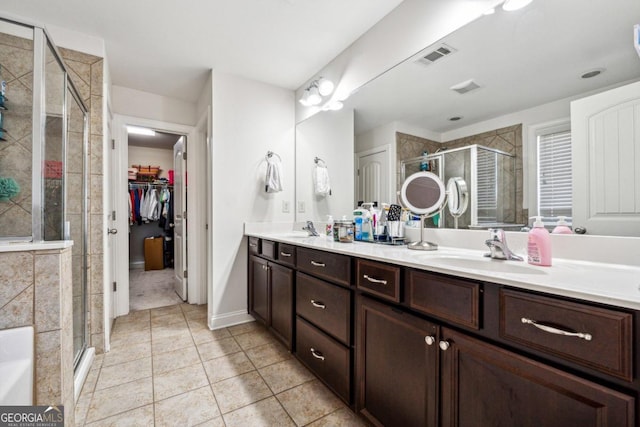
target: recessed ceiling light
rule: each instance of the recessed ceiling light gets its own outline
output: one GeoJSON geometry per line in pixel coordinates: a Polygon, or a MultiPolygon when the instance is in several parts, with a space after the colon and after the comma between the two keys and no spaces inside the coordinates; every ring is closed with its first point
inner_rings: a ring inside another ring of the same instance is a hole
{"type": "Polygon", "coordinates": [[[502,6],[503,10],[508,11],[515,11],[521,9],[525,7],[533,1],[531,0],[505,0],[505,1],[502,6]]]}
{"type": "Polygon", "coordinates": [[[586,72],[581,75],[581,78],[586,79],[594,77],[599,75],[603,72],[606,71],[602,68],[598,68],[596,69],[590,70],[586,72]]]}
{"type": "Polygon", "coordinates": [[[464,117],[460,116],[454,116],[447,119],[450,121],[458,121],[462,119],[464,117]]]}
{"type": "Polygon", "coordinates": [[[126,126],[128,134],[132,134],[148,136],[155,136],[156,132],[152,129],[142,127],[134,126],[126,126]]]}

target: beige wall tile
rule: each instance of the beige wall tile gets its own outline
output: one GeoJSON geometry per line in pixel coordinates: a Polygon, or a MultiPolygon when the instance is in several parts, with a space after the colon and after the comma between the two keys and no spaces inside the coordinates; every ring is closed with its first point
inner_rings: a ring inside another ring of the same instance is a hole
{"type": "Polygon", "coordinates": [[[61,328],[61,305],[63,301],[69,306],[72,300],[64,301],[61,298],[61,268],[59,255],[43,255],[35,254],[35,318],[36,330],[40,332],[51,331],[61,328]]]}
{"type": "Polygon", "coordinates": [[[30,285],[16,297],[0,309],[0,329],[10,328],[24,326],[29,326],[34,323],[33,306],[33,285],[30,285]]]}
{"type": "Polygon", "coordinates": [[[35,338],[36,360],[35,380],[36,386],[35,394],[36,396],[36,404],[41,405],[57,405],[62,404],[62,374],[61,370],[62,362],[61,337],[61,330],[37,333],[35,338]]]}
{"type": "Polygon", "coordinates": [[[1,308],[22,292],[29,286],[33,284],[33,255],[29,252],[8,252],[6,253],[0,253],[0,264],[2,267],[0,270],[0,283],[3,283],[0,287],[0,308],[1,308]]]}

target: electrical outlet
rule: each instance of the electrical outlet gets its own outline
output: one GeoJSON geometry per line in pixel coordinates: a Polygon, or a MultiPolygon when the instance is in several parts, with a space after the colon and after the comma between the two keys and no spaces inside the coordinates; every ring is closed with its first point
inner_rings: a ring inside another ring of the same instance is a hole
{"type": "Polygon", "coordinates": [[[304,201],[298,201],[298,210],[297,208],[298,213],[305,213],[306,208],[305,203],[304,201]]]}
{"type": "Polygon", "coordinates": [[[282,200],[282,212],[285,213],[289,213],[290,211],[290,205],[289,201],[282,200]]]}

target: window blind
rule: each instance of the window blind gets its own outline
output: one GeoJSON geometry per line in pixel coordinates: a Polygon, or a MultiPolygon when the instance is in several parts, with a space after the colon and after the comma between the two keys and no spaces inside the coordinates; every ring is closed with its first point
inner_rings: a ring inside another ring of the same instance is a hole
{"type": "Polygon", "coordinates": [[[538,136],[538,213],[545,218],[561,216],[572,217],[572,170],[571,147],[571,130],[567,130],[538,136]]]}
{"type": "Polygon", "coordinates": [[[493,223],[497,222],[497,209],[498,205],[497,194],[497,154],[482,150],[478,150],[477,159],[477,175],[478,219],[478,223],[493,223]]]}

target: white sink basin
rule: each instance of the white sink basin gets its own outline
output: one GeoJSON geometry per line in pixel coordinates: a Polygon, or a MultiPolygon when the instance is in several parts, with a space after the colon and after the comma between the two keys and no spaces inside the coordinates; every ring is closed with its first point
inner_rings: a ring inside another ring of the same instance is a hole
{"type": "Polygon", "coordinates": [[[33,327],[29,326],[19,328],[0,330],[0,382],[0,406],[11,405],[33,405],[33,379],[34,357],[34,336],[33,327]]]}
{"type": "Polygon", "coordinates": [[[441,265],[449,267],[478,270],[485,272],[494,272],[518,274],[541,275],[545,275],[545,271],[520,261],[509,261],[492,259],[488,257],[478,258],[471,258],[455,256],[434,256],[430,258],[434,265],[441,265]]]}
{"type": "Polygon", "coordinates": [[[281,233],[277,234],[278,237],[292,239],[299,239],[310,238],[321,237],[319,236],[309,236],[307,232],[302,232],[290,231],[292,232],[285,233],[281,233]]]}

